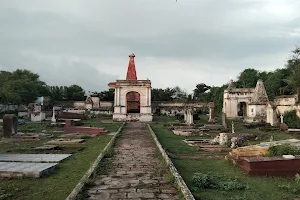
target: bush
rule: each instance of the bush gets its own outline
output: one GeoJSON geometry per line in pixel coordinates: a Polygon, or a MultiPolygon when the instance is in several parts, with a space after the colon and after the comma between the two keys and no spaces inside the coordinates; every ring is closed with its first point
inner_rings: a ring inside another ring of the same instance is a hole
{"type": "Polygon", "coordinates": [[[296,114],[296,110],[291,110],[293,111],[286,112],[284,115],[284,123],[288,125],[289,128],[295,128],[299,129],[300,127],[300,119],[296,114]]]}
{"type": "Polygon", "coordinates": [[[291,155],[300,155],[300,150],[299,150],[295,147],[294,147],[289,144],[282,144],[284,145],[271,146],[269,149],[268,157],[269,155],[269,157],[274,156],[291,155]]]}
{"type": "Polygon", "coordinates": [[[195,173],[193,177],[193,182],[197,189],[198,188],[199,189],[212,188],[224,190],[241,190],[246,188],[246,185],[236,179],[232,179],[224,176],[218,175],[213,175],[210,173],[206,174],[202,173],[195,173]]]}

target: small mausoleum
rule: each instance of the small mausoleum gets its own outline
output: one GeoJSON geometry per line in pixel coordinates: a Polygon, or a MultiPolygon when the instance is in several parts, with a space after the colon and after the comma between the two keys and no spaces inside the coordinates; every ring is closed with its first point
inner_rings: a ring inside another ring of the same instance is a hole
{"type": "Polygon", "coordinates": [[[127,73],[126,80],[118,80],[115,82],[108,83],[109,87],[110,87],[115,89],[114,100],[114,106],[113,121],[143,121],[145,122],[152,121],[151,96],[151,80],[138,80],[137,78],[134,58],[136,56],[132,54],[128,56],[130,57],[127,73]]]}

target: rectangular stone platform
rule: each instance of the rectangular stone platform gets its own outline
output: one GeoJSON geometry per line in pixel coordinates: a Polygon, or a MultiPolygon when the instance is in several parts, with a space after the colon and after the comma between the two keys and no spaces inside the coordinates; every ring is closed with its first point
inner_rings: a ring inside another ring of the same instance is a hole
{"type": "Polygon", "coordinates": [[[39,162],[59,162],[71,156],[73,154],[0,154],[0,162],[39,162]]]}
{"type": "Polygon", "coordinates": [[[249,175],[268,176],[295,176],[295,175],[300,173],[300,156],[295,156],[295,157],[291,159],[282,157],[259,157],[247,158],[243,158],[241,164],[240,162],[240,167],[243,171],[249,175]]]}
{"type": "Polygon", "coordinates": [[[38,178],[49,174],[50,173],[57,167],[58,163],[30,163],[10,162],[0,162],[0,177],[29,177],[38,178]]]}

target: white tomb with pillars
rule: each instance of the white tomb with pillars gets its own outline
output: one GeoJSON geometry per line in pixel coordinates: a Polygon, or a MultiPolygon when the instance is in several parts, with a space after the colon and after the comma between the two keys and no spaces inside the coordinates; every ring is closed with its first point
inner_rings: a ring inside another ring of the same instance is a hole
{"type": "Polygon", "coordinates": [[[152,121],[153,115],[152,117],[151,102],[151,80],[117,80],[114,86],[115,90],[114,101],[114,106],[113,121],[138,121],[147,122],[152,121]],[[133,92],[139,95],[139,101],[138,112],[133,113],[129,112],[128,106],[128,100],[127,95],[133,92]]]}

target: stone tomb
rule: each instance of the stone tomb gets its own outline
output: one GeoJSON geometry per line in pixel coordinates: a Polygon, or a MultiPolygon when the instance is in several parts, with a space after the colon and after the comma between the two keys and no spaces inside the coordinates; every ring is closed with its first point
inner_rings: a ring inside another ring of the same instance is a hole
{"type": "Polygon", "coordinates": [[[0,162],[49,162],[59,162],[71,156],[73,154],[0,154],[0,162]]]}
{"type": "Polygon", "coordinates": [[[27,177],[38,178],[49,174],[50,173],[57,167],[58,163],[33,163],[7,162],[0,162],[0,177],[27,177]]]}
{"type": "Polygon", "coordinates": [[[47,175],[53,171],[57,166],[59,162],[71,156],[73,154],[0,154],[0,177],[27,177],[38,178],[47,175]]]}

